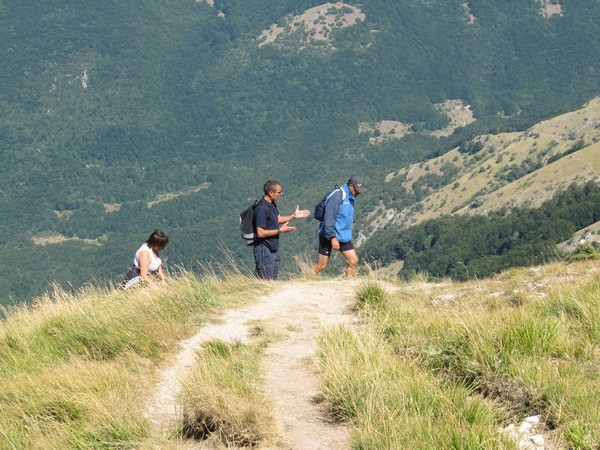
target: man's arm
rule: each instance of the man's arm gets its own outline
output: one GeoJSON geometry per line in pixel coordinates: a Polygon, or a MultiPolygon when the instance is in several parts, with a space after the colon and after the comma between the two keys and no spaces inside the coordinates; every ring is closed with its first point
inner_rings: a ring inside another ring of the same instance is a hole
{"type": "Polygon", "coordinates": [[[280,234],[280,231],[283,232],[281,229],[273,230],[268,230],[257,226],[256,230],[256,234],[258,238],[262,238],[260,239],[271,237],[280,234]]]}
{"type": "MultiPolygon", "coordinates": [[[[256,236],[261,239],[272,237],[277,235],[281,233],[285,233],[290,232],[295,230],[295,227],[289,226],[287,221],[282,224],[278,229],[272,230],[266,229],[267,223],[267,213],[266,209],[259,204],[255,209],[255,215],[254,213],[256,228],[256,236]]],[[[278,220],[279,218],[282,216],[278,216],[278,220]]]]}
{"type": "Polygon", "coordinates": [[[331,239],[336,237],[335,229],[335,225],[337,221],[337,216],[338,210],[342,202],[342,194],[341,190],[336,190],[336,192],[330,197],[325,206],[324,219],[323,217],[324,234],[324,238],[331,239]]]}
{"type": "Polygon", "coordinates": [[[256,237],[261,239],[265,238],[278,234],[278,230],[267,230],[266,228],[267,216],[265,208],[260,203],[255,207],[254,214],[254,219],[255,225],[256,237]]]}
{"type": "Polygon", "coordinates": [[[289,222],[295,219],[308,217],[310,215],[310,211],[308,210],[301,210],[300,211],[299,206],[298,204],[294,213],[286,216],[279,215],[278,218],[278,223],[280,224],[284,223],[289,222]]]}

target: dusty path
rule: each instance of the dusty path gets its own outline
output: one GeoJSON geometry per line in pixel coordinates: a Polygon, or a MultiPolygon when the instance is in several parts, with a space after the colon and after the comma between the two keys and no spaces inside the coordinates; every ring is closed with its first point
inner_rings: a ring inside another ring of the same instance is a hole
{"type": "Polygon", "coordinates": [[[349,448],[349,430],[343,425],[332,422],[326,412],[317,400],[319,396],[319,383],[316,371],[316,339],[323,326],[341,323],[350,324],[355,319],[349,308],[357,282],[344,280],[310,282],[294,282],[283,284],[270,294],[261,298],[258,303],[249,307],[227,311],[222,318],[222,323],[204,326],[196,335],[182,343],[182,347],[171,366],[162,371],[160,382],[148,405],[146,417],[158,429],[166,430],[180,419],[181,411],[176,407],[175,399],[187,370],[193,364],[195,352],[203,342],[213,339],[247,341],[247,330],[252,321],[267,321],[270,327],[282,332],[285,337],[269,347],[263,365],[265,385],[264,390],[273,403],[279,426],[278,448],[298,450],[345,449],[349,448]]]}

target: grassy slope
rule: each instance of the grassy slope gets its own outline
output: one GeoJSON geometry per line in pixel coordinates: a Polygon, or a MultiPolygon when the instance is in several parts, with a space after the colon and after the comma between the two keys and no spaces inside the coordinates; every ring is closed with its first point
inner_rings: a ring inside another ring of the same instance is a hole
{"type": "Polygon", "coordinates": [[[596,98],[581,109],[542,122],[521,133],[505,133],[481,136],[477,139],[485,143],[485,148],[475,155],[462,154],[456,149],[424,163],[410,165],[388,175],[386,182],[402,183],[403,188],[411,190],[417,180],[428,174],[442,174],[441,167],[447,164],[457,167],[458,173],[448,183],[432,192],[419,203],[421,210],[412,214],[410,220],[417,222],[456,212],[465,213],[480,213],[501,208],[526,204],[537,206],[552,197],[557,189],[564,188],[573,182],[582,183],[600,177],[600,157],[598,140],[600,136],[600,99],[596,98]],[[585,147],[512,182],[505,184],[500,183],[493,177],[506,165],[519,165],[526,159],[546,161],[550,157],[566,151],[581,139],[585,142],[585,147]],[[470,206],[475,199],[479,206],[474,210],[470,206]]]}
{"type": "Polygon", "coordinates": [[[600,398],[598,346],[600,342],[599,323],[600,261],[595,260],[576,263],[556,263],[534,268],[507,271],[492,279],[457,283],[409,283],[388,294],[377,284],[365,285],[357,295],[357,305],[368,325],[359,331],[336,327],[323,335],[320,347],[324,387],[328,400],[336,412],[354,424],[353,444],[355,448],[515,448],[516,444],[498,430],[512,423],[518,425],[528,416],[539,416],[543,424],[534,431],[543,435],[548,448],[598,448],[600,441],[600,418],[596,406],[600,398]]]}
{"type": "Polygon", "coordinates": [[[545,201],[550,199],[558,189],[563,189],[573,182],[582,184],[589,180],[596,179],[600,174],[600,141],[563,158],[538,170],[537,171],[486,196],[484,205],[491,209],[497,209],[506,205],[506,198],[511,199],[509,206],[528,204],[538,206],[545,201]]]}
{"type": "MultiPolygon", "coordinates": [[[[368,280],[357,294],[357,308],[364,321],[360,330],[336,328],[325,333],[321,342],[323,389],[334,410],[354,426],[354,445],[360,448],[422,448],[423,441],[435,448],[513,448],[507,437],[499,434],[497,428],[535,414],[541,415],[549,439],[581,448],[596,448],[600,440],[600,419],[596,406],[600,398],[598,375],[600,259],[580,262],[556,263],[534,268],[509,270],[491,279],[466,282],[414,283],[399,285],[390,295],[368,280]]],[[[265,291],[264,284],[237,275],[224,280],[184,276],[165,288],[125,292],[89,289],[74,296],[59,292],[41,299],[32,307],[12,310],[0,326],[0,448],[113,448],[118,446],[142,448],[177,448],[179,437],[164,437],[152,430],[143,415],[145,397],[154,384],[157,366],[178,346],[174,345],[221,308],[237,304],[265,291]]],[[[227,347],[213,342],[202,360],[209,376],[196,378],[186,408],[196,410],[191,398],[216,388],[224,405],[240,404],[240,393],[252,393],[259,376],[256,364],[262,352],[260,348],[227,347]],[[240,380],[240,367],[254,375],[240,380]]],[[[201,415],[208,421],[218,420],[222,436],[238,434],[239,412],[215,405],[214,416],[201,415]]],[[[261,404],[250,402],[244,415],[251,418],[243,435],[261,436],[265,420],[261,404]]]]}
{"type": "Polygon", "coordinates": [[[152,430],[143,415],[146,406],[144,402],[154,385],[157,367],[177,346],[177,341],[187,337],[221,308],[252,300],[267,289],[254,279],[233,276],[226,281],[208,277],[201,280],[187,274],[172,281],[168,287],[152,288],[126,292],[89,289],[73,295],[59,291],[38,299],[32,307],[21,307],[11,310],[0,324],[0,448],[114,448],[118,447],[153,448],[170,448],[165,437],[152,430]]]}

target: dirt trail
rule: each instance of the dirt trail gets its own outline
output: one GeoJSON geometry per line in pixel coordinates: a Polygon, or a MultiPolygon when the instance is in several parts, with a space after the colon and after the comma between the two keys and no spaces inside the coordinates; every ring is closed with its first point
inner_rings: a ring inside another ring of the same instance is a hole
{"type": "Polygon", "coordinates": [[[333,422],[319,402],[319,383],[316,371],[316,338],[323,327],[339,323],[351,324],[355,318],[349,309],[353,294],[358,282],[345,280],[310,282],[294,282],[283,284],[270,294],[261,298],[255,305],[225,312],[221,323],[204,326],[196,335],[182,343],[182,347],[170,366],[162,371],[161,380],[146,409],[146,417],[157,429],[166,430],[181,419],[175,400],[187,370],[193,363],[196,350],[206,341],[213,339],[247,341],[248,328],[253,321],[267,321],[270,327],[284,333],[285,338],[269,346],[263,365],[265,385],[264,390],[273,403],[279,427],[279,436],[277,448],[298,450],[345,449],[349,448],[349,428],[333,422]]]}

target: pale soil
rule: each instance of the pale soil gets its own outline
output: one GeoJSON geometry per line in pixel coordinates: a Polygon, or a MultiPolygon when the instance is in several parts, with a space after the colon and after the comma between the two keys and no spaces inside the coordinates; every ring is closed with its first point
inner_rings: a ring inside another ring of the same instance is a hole
{"type": "MultiPolygon", "coordinates": [[[[445,101],[434,105],[439,111],[448,116],[450,123],[446,128],[428,132],[429,134],[438,138],[449,136],[458,128],[468,125],[476,120],[469,105],[464,105],[462,100],[455,99],[445,101]]],[[[412,132],[412,124],[405,124],[401,122],[392,120],[383,120],[376,124],[360,123],[358,129],[358,133],[369,133],[373,135],[369,138],[370,144],[376,144],[387,141],[392,139],[399,140],[412,132]],[[374,136],[375,132],[378,132],[378,136],[374,136]]]]}
{"type": "Polygon", "coordinates": [[[445,129],[437,130],[430,133],[437,138],[441,137],[450,136],[456,128],[463,127],[475,121],[472,110],[470,109],[470,105],[466,105],[460,100],[445,100],[447,101],[435,105],[437,109],[448,116],[450,120],[450,124],[445,129]]]}
{"type": "Polygon", "coordinates": [[[41,246],[49,245],[58,244],[69,241],[78,241],[86,243],[92,245],[102,245],[95,240],[75,237],[67,237],[63,235],[57,234],[50,236],[34,236],[31,238],[35,246],[36,245],[43,245],[41,246]]]}
{"type": "Polygon", "coordinates": [[[550,0],[539,0],[541,4],[540,13],[543,17],[547,19],[555,15],[563,16],[561,4],[558,3],[554,4],[551,3],[550,0]]]}
{"type": "Polygon", "coordinates": [[[377,131],[379,132],[379,136],[372,136],[368,139],[371,144],[374,144],[386,141],[392,139],[398,140],[411,132],[412,124],[405,124],[401,122],[392,120],[384,120],[374,125],[371,125],[364,123],[359,124],[358,132],[361,133],[367,132],[373,134],[377,131]]]}
{"type": "Polygon", "coordinates": [[[334,3],[326,3],[307,10],[302,14],[295,16],[288,20],[286,26],[281,27],[274,23],[268,30],[264,30],[258,38],[260,47],[264,45],[274,43],[279,37],[296,31],[301,28],[307,35],[304,43],[307,44],[318,41],[328,42],[331,30],[337,28],[344,28],[355,25],[360,22],[364,21],[366,16],[358,7],[340,2],[334,3]]]}
{"type": "Polygon", "coordinates": [[[467,12],[468,16],[469,19],[468,24],[474,24],[476,18],[475,17],[472,13],[469,5],[468,2],[466,2],[461,5],[465,10],[467,12]]]}
{"type": "MultiPolygon", "coordinates": [[[[215,339],[248,341],[248,329],[259,322],[270,331],[283,337],[269,346],[263,364],[264,392],[271,400],[278,424],[278,436],[276,448],[305,450],[332,449],[345,449],[349,447],[349,430],[345,425],[335,422],[323,405],[319,403],[320,389],[316,361],[316,338],[324,327],[336,324],[351,324],[356,320],[350,308],[354,291],[358,285],[357,281],[339,280],[325,281],[321,280],[310,282],[290,282],[276,286],[275,291],[262,297],[255,305],[228,311],[224,314],[220,323],[208,325],[199,330],[196,335],[182,343],[180,351],[161,373],[161,380],[147,406],[146,417],[155,428],[166,432],[181,419],[181,412],[176,403],[176,398],[187,370],[193,364],[195,352],[205,341],[215,339]]],[[[208,448],[198,441],[195,448],[208,448]]]]}
{"type": "Polygon", "coordinates": [[[172,200],[178,197],[192,194],[207,189],[211,186],[211,182],[205,182],[200,185],[196,186],[177,192],[173,192],[165,194],[158,195],[155,199],[147,203],[147,207],[150,208],[159,203],[166,201],[172,200]]]}
{"type": "Polygon", "coordinates": [[[117,212],[121,209],[122,205],[123,204],[115,203],[112,204],[104,203],[104,208],[107,213],[113,212],[117,212]]]}

